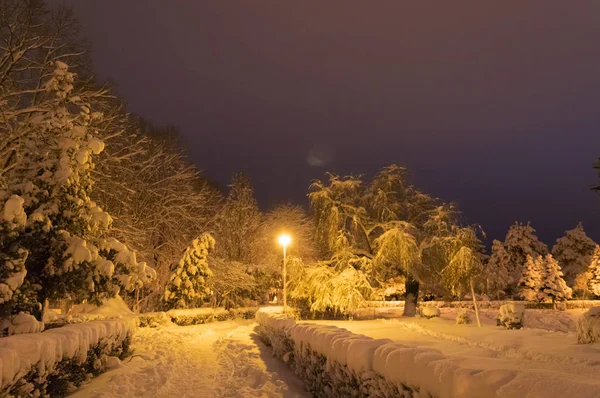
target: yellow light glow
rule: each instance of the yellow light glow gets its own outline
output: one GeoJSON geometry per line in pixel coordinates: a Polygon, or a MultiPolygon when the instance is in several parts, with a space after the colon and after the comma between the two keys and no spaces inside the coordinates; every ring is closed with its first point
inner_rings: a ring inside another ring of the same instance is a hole
{"type": "Polygon", "coordinates": [[[281,234],[278,238],[278,241],[281,246],[286,247],[291,243],[291,238],[289,235],[285,234],[281,234]]]}

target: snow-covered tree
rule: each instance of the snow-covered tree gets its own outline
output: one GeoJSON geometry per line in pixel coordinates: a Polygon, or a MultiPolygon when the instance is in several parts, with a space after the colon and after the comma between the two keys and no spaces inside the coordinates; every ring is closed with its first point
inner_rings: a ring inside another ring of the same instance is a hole
{"type": "Polygon", "coordinates": [[[600,246],[596,246],[593,253],[591,257],[590,264],[588,270],[587,285],[590,291],[596,296],[600,296],[600,246]]]}
{"type": "Polygon", "coordinates": [[[489,294],[495,295],[499,298],[501,294],[511,282],[509,273],[510,257],[501,241],[494,240],[492,244],[491,255],[483,268],[482,276],[486,292],[489,294]]]}
{"type": "Polygon", "coordinates": [[[556,301],[564,301],[571,297],[572,289],[568,287],[564,279],[560,266],[551,254],[549,254],[543,259],[544,271],[540,289],[541,298],[545,301],[549,299],[552,301],[554,308],[556,308],[556,301]]]}
{"type": "Polygon", "coordinates": [[[218,258],[209,258],[209,264],[212,274],[208,279],[208,285],[213,294],[211,299],[214,306],[219,307],[237,307],[244,306],[248,300],[254,296],[254,292],[257,288],[257,281],[254,277],[248,270],[248,265],[237,262],[228,261],[218,258]]]}
{"type": "Polygon", "coordinates": [[[102,119],[102,114],[95,112],[77,95],[72,94],[75,76],[64,63],[56,61],[54,73],[45,81],[44,88],[50,94],[42,106],[27,110],[31,116],[14,126],[19,129],[28,131],[22,138],[19,150],[15,155],[12,168],[6,179],[6,195],[15,195],[23,199],[23,208],[28,222],[15,244],[28,252],[26,263],[27,279],[31,284],[41,286],[37,291],[38,301],[43,303],[46,298],[70,298],[74,300],[93,299],[97,301],[113,296],[122,288],[129,288],[120,282],[120,275],[132,273],[139,266],[135,261],[125,264],[113,263],[103,247],[104,241],[101,237],[109,228],[113,219],[90,198],[94,183],[91,173],[95,166],[94,157],[103,151],[104,143],[96,137],[95,124],[102,119]]]}
{"type": "MultiPolygon", "coordinates": [[[[312,213],[315,219],[317,240],[323,251],[331,256],[330,264],[342,264],[364,274],[364,279],[374,287],[383,286],[388,279],[404,276],[406,281],[406,298],[405,315],[415,316],[420,282],[439,283],[440,273],[449,260],[450,247],[456,242],[456,236],[460,229],[457,225],[457,213],[451,205],[445,205],[406,182],[406,169],[392,164],[381,170],[369,184],[365,184],[360,177],[352,176],[342,177],[328,173],[328,181],[316,181],[311,185],[309,195],[312,213]]],[[[344,272],[343,267],[330,272],[344,272]]]]}
{"type": "Polygon", "coordinates": [[[526,300],[531,301],[543,301],[544,297],[540,293],[544,279],[545,267],[545,262],[543,256],[538,256],[534,259],[531,255],[527,255],[525,265],[520,279],[518,285],[520,296],[526,300]]]}
{"type": "Polygon", "coordinates": [[[568,285],[573,286],[576,277],[583,272],[585,272],[590,263],[592,254],[597,245],[592,239],[588,237],[584,230],[582,223],[579,223],[574,229],[566,231],[564,236],[558,239],[552,250],[552,254],[561,266],[568,285]]]}
{"type": "Polygon", "coordinates": [[[245,174],[237,174],[233,176],[228,197],[224,206],[218,217],[217,223],[218,225],[216,236],[219,243],[217,250],[217,255],[230,261],[236,261],[248,264],[255,262],[256,258],[254,251],[255,243],[258,238],[258,231],[261,221],[261,214],[256,200],[254,196],[254,191],[250,180],[245,174]]]}
{"type": "MultiPolygon", "coordinates": [[[[24,200],[18,196],[14,195],[7,198],[2,198],[4,201],[3,210],[0,214],[0,317],[5,317],[11,314],[14,303],[15,294],[23,283],[27,271],[25,267],[25,262],[29,252],[18,244],[18,240],[19,236],[26,224],[27,218],[23,208],[24,200]]],[[[1,194],[6,195],[5,190],[1,194]]]]}
{"type": "Polygon", "coordinates": [[[140,120],[114,113],[109,106],[105,106],[105,117],[113,117],[109,125],[103,123],[99,132],[108,147],[100,154],[94,173],[95,184],[92,198],[114,217],[113,227],[108,234],[136,250],[139,259],[154,267],[158,275],[156,284],[140,290],[142,306],[150,310],[162,301],[163,289],[171,275],[170,266],[177,261],[190,242],[204,230],[209,230],[214,227],[215,215],[218,211],[220,196],[217,190],[201,177],[196,167],[187,160],[176,144],[176,133],[172,130],[158,129],[140,120]]]}
{"type": "Polygon", "coordinates": [[[165,289],[164,296],[165,303],[171,308],[187,308],[191,306],[198,305],[210,294],[206,278],[212,275],[207,258],[209,253],[215,246],[215,239],[210,235],[205,233],[193,241],[191,245],[186,249],[178,263],[165,289]]]}
{"type": "Polygon", "coordinates": [[[470,289],[474,306],[478,326],[481,327],[478,309],[474,287],[474,279],[481,271],[481,260],[480,256],[467,246],[461,246],[452,257],[447,267],[442,272],[443,282],[453,295],[461,297],[464,292],[470,289]]]}
{"type": "Polygon", "coordinates": [[[510,255],[509,274],[513,283],[519,281],[528,256],[535,258],[538,256],[544,256],[548,254],[548,249],[546,245],[537,238],[535,229],[529,223],[525,225],[520,223],[516,223],[510,227],[504,242],[505,250],[510,255]]]}

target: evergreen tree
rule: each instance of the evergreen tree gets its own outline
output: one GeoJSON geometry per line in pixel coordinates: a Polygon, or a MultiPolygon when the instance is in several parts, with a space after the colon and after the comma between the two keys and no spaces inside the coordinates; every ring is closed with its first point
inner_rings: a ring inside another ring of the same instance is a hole
{"type": "Polygon", "coordinates": [[[505,249],[510,256],[509,269],[509,274],[511,278],[511,285],[520,279],[527,260],[527,255],[535,258],[538,256],[544,256],[548,254],[548,247],[537,238],[535,229],[529,223],[525,225],[520,223],[516,223],[510,227],[504,242],[505,249]]]}
{"type": "Polygon", "coordinates": [[[543,261],[545,269],[543,275],[540,291],[540,295],[543,300],[551,299],[554,308],[556,308],[556,301],[564,301],[571,297],[572,289],[568,286],[563,278],[563,274],[558,263],[551,254],[548,254],[543,261]]]}
{"type": "Polygon", "coordinates": [[[19,246],[18,241],[19,236],[26,224],[27,217],[23,209],[24,200],[18,196],[14,195],[8,198],[2,198],[5,200],[2,213],[0,213],[0,317],[4,318],[12,313],[17,291],[23,283],[26,273],[25,262],[27,258],[28,254],[27,250],[19,246]]]}
{"type": "Polygon", "coordinates": [[[483,270],[483,275],[486,291],[490,294],[496,295],[499,299],[502,292],[507,288],[511,281],[509,273],[510,257],[501,241],[494,240],[492,246],[492,251],[489,259],[483,270]]]}
{"type": "Polygon", "coordinates": [[[531,255],[527,255],[525,265],[520,279],[518,285],[520,296],[526,300],[531,301],[542,301],[544,297],[540,293],[540,291],[544,277],[545,268],[544,259],[542,256],[538,256],[534,259],[531,255]]]}
{"type": "Polygon", "coordinates": [[[592,255],[590,263],[588,270],[589,276],[587,283],[589,289],[595,296],[600,296],[600,246],[596,246],[592,255]]]}
{"type": "Polygon", "coordinates": [[[100,238],[109,228],[112,218],[91,200],[90,196],[93,186],[94,157],[103,151],[104,143],[95,136],[95,126],[103,118],[100,113],[91,111],[90,106],[78,96],[73,94],[74,76],[63,62],[56,62],[54,73],[43,86],[52,95],[34,115],[22,121],[17,127],[26,131],[21,148],[7,182],[7,195],[16,195],[23,199],[23,209],[27,218],[27,224],[14,243],[13,248],[18,247],[28,252],[25,264],[27,272],[26,279],[31,286],[39,286],[36,292],[38,302],[43,303],[47,298],[54,299],[68,298],[79,301],[89,298],[97,302],[131,286],[123,284],[123,276],[148,271],[144,277],[151,276],[152,272],[140,268],[134,256],[123,256],[111,258],[108,242],[100,238]]]}
{"type": "Polygon", "coordinates": [[[592,254],[596,247],[596,243],[592,239],[587,236],[581,223],[579,223],[574,229],[566,231],[564,236],[558,239],[552,250],[552,254],[559,263],[565,276],[565,280],[569,286],[573,286],[577,276],[586,270],[590,263],[592,254]]]}
{"type": "Polygon", "coordinates": [[[201,304],[202,300],[210,294],[206,278],[212,275],[207,259],[209,252],[215,247],[215,239],[210,235],[205,233],[200,237],[194,240],[190,246],[186,249],[173,272],[165,289],[164,300],[169,308],[186,308],[201,304]]]}

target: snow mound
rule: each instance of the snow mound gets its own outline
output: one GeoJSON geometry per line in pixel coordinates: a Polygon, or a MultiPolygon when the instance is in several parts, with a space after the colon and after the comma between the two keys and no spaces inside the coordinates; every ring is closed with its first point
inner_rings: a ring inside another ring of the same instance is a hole
{"type": "Polygon", "coordinates": [[[110,318],[129,317],[134,316],[134,313],[130,310],[128,306],[119,295],[118,295],[103,303],[100,307],[93,304],[82,304],[73,306],[70,313],[73,317],[80,318],[96,319],[99,318],[110,318]]]}

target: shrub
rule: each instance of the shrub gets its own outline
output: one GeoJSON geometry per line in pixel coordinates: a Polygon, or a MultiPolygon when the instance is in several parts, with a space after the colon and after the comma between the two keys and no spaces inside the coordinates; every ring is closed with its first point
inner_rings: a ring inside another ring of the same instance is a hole
{"type": "Polygon", "coordinates": [[[499,314],[497,317],[497,326],[503,326],[507,329],[519,329],[523,327],[525,310],[525,305],[521,303],[509,303],[501,306],[499,314]]]}
{"type": "Polygon", "coordinates": [[[140,314],[138,318],[140,327],[147,327],[154,328],[162,326],[167,326],[171,324],[171,317],[168,316],[166,312],[153,312],[151,313],[146,313],[140,314]]]}
{"type": "Polygon", "coordinates": [[[421,308],[420,313],[421,316],[426,318],[429,319],[436,317],[440,317],[440,309],[434,306],[426,306],[421,308]]]}
{"type": "Polygon", "coordinates": [[[471,324],[472,322],[467,309],[462,309],[458,311],[456,319],[456,323],[457,325],[464,324],[471,324]]]}
{"type": "Polygon", "coordinates": [[[579,344],[586,344],[595,343],[600,341],[600,307],[592,307],[591,309],[580,317],[576,325],[577,333],[577,339],[579,344]]]}

